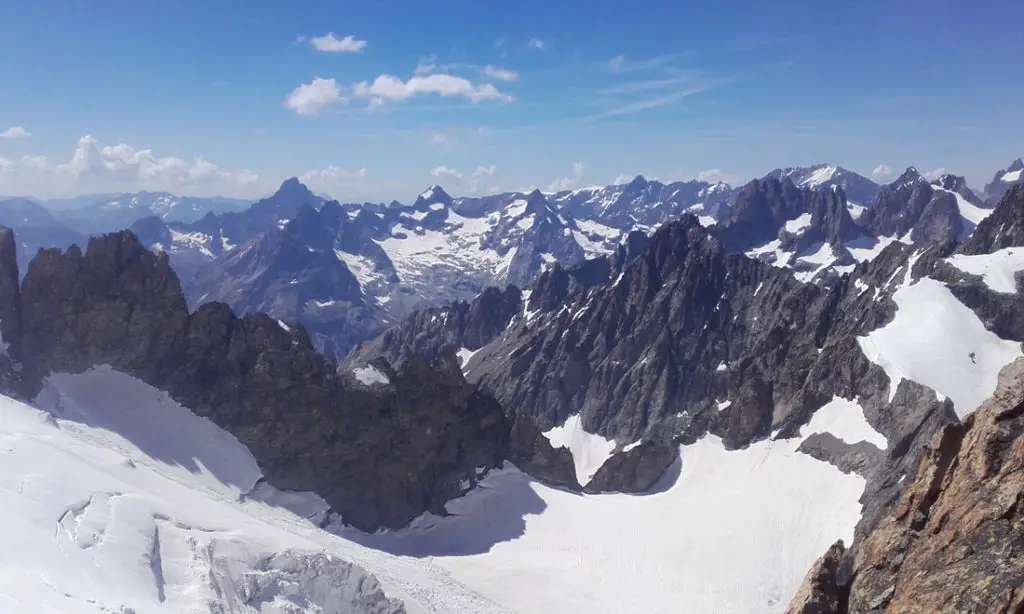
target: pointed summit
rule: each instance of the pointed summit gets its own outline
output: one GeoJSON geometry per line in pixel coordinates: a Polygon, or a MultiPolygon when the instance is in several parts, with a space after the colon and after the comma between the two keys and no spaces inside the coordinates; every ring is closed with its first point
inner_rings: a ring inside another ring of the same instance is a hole
{"type": "Polygon", "coordinates": [[[641,175],[638,175],[632,179],[626,187],[627,190],[637,190],[645,188],[649,184],[645,177],[641,175]]]}
{"type": "Polygon", "coordinates": [[[452,203],[452,197],[446,193],[441,186],[434,184],[419,195],[413,205],[413,209],[424,210],[433,204],[441,204],[448,208],[452,203]]]}
{"type": "Polygon", "coordinates": [[[315,202],[318,198],[296,177],[292,177],[285,180],[272,197],[276,198],[307,202],[315,202]]]}
{"type": "Polygon", "coordinates": [[[898,188],[916,183],[925,182],[926,184],[926,181],[914,166],[909,166],[898,178],[889,185],[893,188],[898,188]]]}
{"type": "Polygon", "coordinates": [[[1010,166],[1006,169],[1008,173],[1009,172],[1015,172],[1024,170],[1024,159],[1018,158],[1012,162],[1010,166]]]}

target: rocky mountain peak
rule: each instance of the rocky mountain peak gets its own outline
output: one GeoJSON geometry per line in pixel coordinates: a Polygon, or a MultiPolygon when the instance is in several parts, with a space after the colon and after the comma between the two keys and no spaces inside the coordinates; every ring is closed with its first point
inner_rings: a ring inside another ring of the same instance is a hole
{"type": "Polygon", "coordinates": [[[648,182],[643,175],[637,175],[626,185],[626,190],[641,190],[648,186],[648,182]]]}
{"type": "Polygon", "coordinates": [[[1006,170],[1008,172],[1012,172],[1024,170],[1024,159],[1020,158],[1015,159],[1006,170]]]}
{"type": "Polygon", "coordinates": [[[539,189],[535,189],[526,196],[526,205],[525,214],[536,214],[545,217],[550,216],[555,214],[547,199],[539,189]]]}
{"type": "Polygon", "coordinates": [[[889,184],[890,187],[897,189],[906,186],[912,185],[916,183],[925,182],[924,178],[914,166],[909,166],[898,178],[889,184]]]}
{"type": "Polygon", "coordinates": [[[421,211],[429,209],[430,205],[441,204],[446,208],[452,205],[453,199],[443,189],[440,185],[434,184],[419,195],[412,205],[415,210],[421,211]]]}
{"type": "Polygon", "coordinates": [[[317,201],[317,197],[296,177],[292,177],[284,180],[272,198],[280,200],[286,200],[298,202],[313,202],[317,201]]]}

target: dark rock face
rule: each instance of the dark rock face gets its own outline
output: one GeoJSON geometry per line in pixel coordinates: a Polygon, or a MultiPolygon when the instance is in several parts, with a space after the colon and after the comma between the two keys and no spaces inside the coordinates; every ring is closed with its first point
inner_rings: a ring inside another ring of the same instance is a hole
{"type": "Polygon", "coordinates": [[[503,291],[491,286],[471,302],[459,301],[445,307],[430,308],[415,312],[403,320],[401,324],[388,329],[377,337],[359,346],[344,359],[342,369],[349,369],[370,363],[376,357],[383,357],[396,366],[415,354],[432,358],[438,355],[445,349],[457,350],[463,348],[474,351],[479,349],[492,340],[506,328],[513,317],[522,311],[522,293],[514,286],[509,286],[503,291]]]}
{"type": "Polygon", "coordinates": [[[800,189],[788,178],[781,179],[768,178],[753,181],[741,188],[727,218],[715,227],[715,233],[723,238],[727,250],[731,252],[743,252],[772,240],[776,237],[786,221],[794,219],[806,211],[810,211],[810,202],[814,197],[814,191],[800,189]]]}
{"type": "Polygon", "coordinates": [[[1008,189],[993,213],[980,222],[971,236],[964,240],[957,250],[960,254],[979,254],[990,253],[1008,247],[1024,246],[1024,183],[1020,183],[1008,189]]]}
{"type": "Polygon", "coordinates": [[[926,207],[933,197],[934,190],[915,168],[910,167],[898,178],[890,184],[882,187],[875,199],[857,221],[878,236],[902,236],[911,230],[920,218],[926,207]]]}
{"type": "Polygon", "coordinates": [[[519,468],[532,476],[552,485],[561,487],[574,491],[580,491],[581,487],[576,476],[574,462],[571,452],[565,448],[554,448],[533,422],[527,419],[515,420],[512,430],[509,460],[519,468]]]}
{"type": "Polygon", "coordinates": [[[585,487],[584,491],[590,493],[617,492],[632,493],[641,493],[649,491],[679,457],[677,446],[670,442],[651,440],[640,443],[637,447],[614,454],[600,467],[585,487]]]}
{"type": "Polygon", "coordinates": [[[911,240],[917,243],[926,243],[933,242],[944,243],[954,241],[964,234],[964,228],[956,198],[951,192],[937,192],[925,206],[921,213],[920,217],[911,230],[911,240]]]}
{"type": "MultiPolygon", "coordinates": [[[[29,394],[40,387],[42,377],[51,372],[79,372],[98,364],[108,364],[169,393],[174,399],[231,432],[251,450],[270,483],[283,488],[316,491],[349,523],[364,530],[401,526],[425,510],[440,512],[445,502],[474,484],[480,472],[501,464],[508,454],[510,426],[497,402],[465,382],[453,355],[443,354],[433,363],[413,357],[396,370],[381,362],[377,367],[389,383],[363,384],[353,376],[338,376],[334,364],[314,349],[303,327],[286,325],[260,313],[237,318],[225,304],[209,303],[191,315],[166,256],[149,253],[130,232],[92,239],[86,254],[77,248],[42,251],[31,264],[15,306],[21,305],[21,321],[12,343],[12,354],[21,361],[29,394]]],[[[2,271],[14,266],[3,251],[2,271]]]]}

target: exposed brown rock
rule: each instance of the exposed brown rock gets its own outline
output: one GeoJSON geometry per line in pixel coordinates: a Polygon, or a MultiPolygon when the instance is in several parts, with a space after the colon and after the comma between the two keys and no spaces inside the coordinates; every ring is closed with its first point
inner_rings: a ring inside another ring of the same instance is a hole
{"type": "MultiPolygon", "coordinates": [[[[884,612],[892,614],[969,613],[1019,614],[1024,612],[1024,359],[1020,359],[1003,369],[996,394],[962,422],[949,424],[934,436],[912,482],[892,511],[861,539],[852,563],[852,581],[841,587],[849,602],[845,609],[820,611],[855,614],[884,612]]],[[[827,581],[800,593],[791,603],[791,612],[811,612],[801,609],[808,599],[830,594],[831,586],[827,581]]],[[[821,577],[821,560],[808,579],[821,577]]]]}
{"type": "Polygon", "coordinates": [[[843,541],[839,540],[829,548],[827,552],[815,562],[787,609],[785,614],[839,614],[842,610],[842,597],[837,578],[839,566],[845,550],[843,541]]]}

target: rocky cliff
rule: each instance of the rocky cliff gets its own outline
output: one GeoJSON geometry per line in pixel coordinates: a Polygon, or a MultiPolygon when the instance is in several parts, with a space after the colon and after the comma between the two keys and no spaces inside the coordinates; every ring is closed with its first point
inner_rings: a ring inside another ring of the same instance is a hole
{"type": "Polygon", "coordinates": [[[401,526],[425,510],[441,512],[446,501],[469,488],[481,473],[502,463],[508,455],[510,427],[498,403],[465,382],[452,355],[441,356],[432,363],[420,358],[407,360],[396,370],[383,363],[360,375],[338,376],[334,363],[314,350],[305,329],[256,313],[237,318],[226,305],[212,302],[190,313],[166,255],[149,252],[128,232],[90,239],[88,250],[43,250],[31,263],[19,293],[13,254],[6,247],[10,232],[0,233],[0,292],[3,336],[24,377],[25,394],[31,397],[49,372],[77,372],[105,363],[168,392],[177,401],[222,426],[249,447],[272,486],[318,492],[349,523],[365,530],[401,526]]]}

